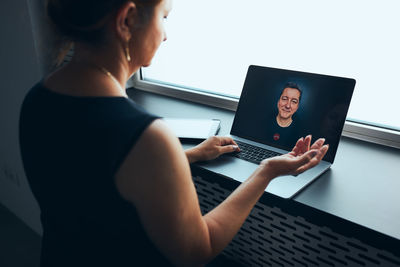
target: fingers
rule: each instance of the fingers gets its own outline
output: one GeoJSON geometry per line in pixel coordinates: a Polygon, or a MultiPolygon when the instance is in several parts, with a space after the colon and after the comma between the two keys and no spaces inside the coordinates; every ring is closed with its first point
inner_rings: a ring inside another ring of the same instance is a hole
{"type": "Polygon", "coordinates": [[[296,174],[298,169],[304,167],[304,166],[308,166],[311,161],[318,153],[318,151],[316,150],[310,150],[301,156],[297,157],[295,161],[294,170],[296,170],[296,174]]]}
{"type": "Polygon", "coordinates": [[[325,155],[327,152],[329,148],[329,144],[322,146],[320,150],[320,154],[318,156],[319,160],[323,160],[322,159],[325,155]]]}
{"type": "Polygon", "coordinates": [[[305,153],[305,152],[310,150],[310,146],[312,137],[311,135],[307,135],[304,140],[304,151],[303,149],[304,153],[305,153]]]}
{"type": "Polygon", "coordinates": [[[236,145],[224,145],[226,146],[221,146],[219,150],[220,154],[231,153],[237,151],[239,151],[239,147],[236,145]]]}
{"type": "Polygon", "coordinates": [[[294,155],[298,156],[301,155],[310,150],[310,145],[312,137],[311,135],[307,135],[304,139],[303,137],[298,140],[295,146],[292,151],[293,153],[294,151],[294,155]]]}
{"type": "Polygon", "coordinates": [[[300,153],[301,149],[300,149],[303,144],[304,140],[304,138],[302,137],[300,138],[299,138],[297,142],[296,143],[296,144],[292,150],[292,152],[295,154],[293,155],[298,155],[300,153]]]}
{"type": "Polygon", "coordinates": [[[297,142],[295,146],[292,151],[293,156],[294,155],[299,156],[305,153],[311,149],[319,149],[322,147],[325,142],[325,138],[320,138],[316,141],[314,143],[310,148],[310,146],[312,138],[312,135],[308,135],[304,138],[300,138],[297,142]]]}
{"type": "Polygon", "coordinates": [[[216,136],[215,137],[219,140],[221,145],[231,145],[229,144],[237,145],[235,141],[230,137],[216,136]]]}
{"type": "Polygon", "coordinates": [[[312,156],[310,157],[309,157],[309,161],[304,164],[305,165],[299,166],[300,167],[296,170],[296,174],[299,174],[315,166],[320,162],[327,152],[329,148],[329,145],[324,145],[318,150],[311,150],[302,156],[312,156]],[[315,152],[314,153],[314,154],[311,153],[315,152]]]}
{"type": "Polygon", "coordinates": [[[240,151],[240,149],[237,143],[230,137],[217,137],[220,141],[220,145],[223,147],[228,146],[232,146],[233,150],[234,151],[223,152],[226,153],[227,153],[235,151],[240,151]]]}
{"type": "Polygon", "coordinates": [[[314,142],[314,143],[311,147],[311,149],[320,149],[325,142],[325,138],[319,138],[318,140],[314,142]]]}

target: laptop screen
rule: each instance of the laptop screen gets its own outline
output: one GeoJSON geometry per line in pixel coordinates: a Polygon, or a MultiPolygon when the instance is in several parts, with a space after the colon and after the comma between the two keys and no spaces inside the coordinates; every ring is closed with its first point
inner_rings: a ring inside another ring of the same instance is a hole
{"type": "Polygon", "coordinates": [[[294,71],[257,66],[253,65],[249,67],[231,131],[231,134],[257,142],[287,150],[291,150],[299,138],[311,134],[313,142],[322,136],[330,146],[324,160],[333,163],[355,85],[355,80],[353,79],[294,71]]]}

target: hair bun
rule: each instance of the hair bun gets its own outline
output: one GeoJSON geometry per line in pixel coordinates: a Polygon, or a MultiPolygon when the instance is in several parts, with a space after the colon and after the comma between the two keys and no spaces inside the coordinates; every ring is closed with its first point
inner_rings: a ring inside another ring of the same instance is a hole
{"type": "Polygon", "coordinates": [[[47,12],[49,17],[61,34],[74,39],[87,39],[89,33],[100,30],[104,25],[104,20],[111,12],[116,3],[120,3],[127,0],[108,0],[110,1],[102,0],[48,0],[47,5],[47,12]]]}
{"type": "Polygon", "coordinates": [[[102,37],[104,27],[108,20],[118,8],[126,2],[131,1],[135,3],[138,10],[138,14],[145,17],[151,13],[151,8],[162,0],[47,0],[46,7],[48,16],[62,37],[74,41],[81,41],[98,42],[102,37]]]}

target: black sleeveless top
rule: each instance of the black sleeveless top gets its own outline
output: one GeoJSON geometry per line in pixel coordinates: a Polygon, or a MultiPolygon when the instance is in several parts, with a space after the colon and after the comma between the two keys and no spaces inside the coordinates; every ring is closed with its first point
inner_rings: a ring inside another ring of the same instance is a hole
{"type": "Polygon", "coordinates": [[[41,266],[166,266],[170,265],[166,259],[150,241],[141,224],[135,207],[120,196],[115,184],[114,175],[127,155],[148,125],[156,118],[139,107],[131,100],[123,97],[74,97],[53,92],[45,88],[42,83],[38,83],[29,91],[23,103],[20,118],[20,143],[23,162],[26,174],[33,193],[39,204],[41,211],[41,220],[43,228],[41,266]]]}

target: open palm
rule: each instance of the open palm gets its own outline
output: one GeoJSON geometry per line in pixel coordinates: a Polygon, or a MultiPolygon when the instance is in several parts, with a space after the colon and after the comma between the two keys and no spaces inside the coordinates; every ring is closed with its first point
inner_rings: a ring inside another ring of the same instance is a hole
{"type": "Polygon", "coordinates": [[[267,164],[270,166],[270,170],[275,177],[288,174],[295,175],[299,174],[317,165],[325,155],[330,145],[324,145],[325,139],[321,138],[316,141],[311,146],[311,135],[308,135],[307,137],[299,139],[294,147],[291,152],[280,156],[264,160],[261,164],[267,164]]]}

